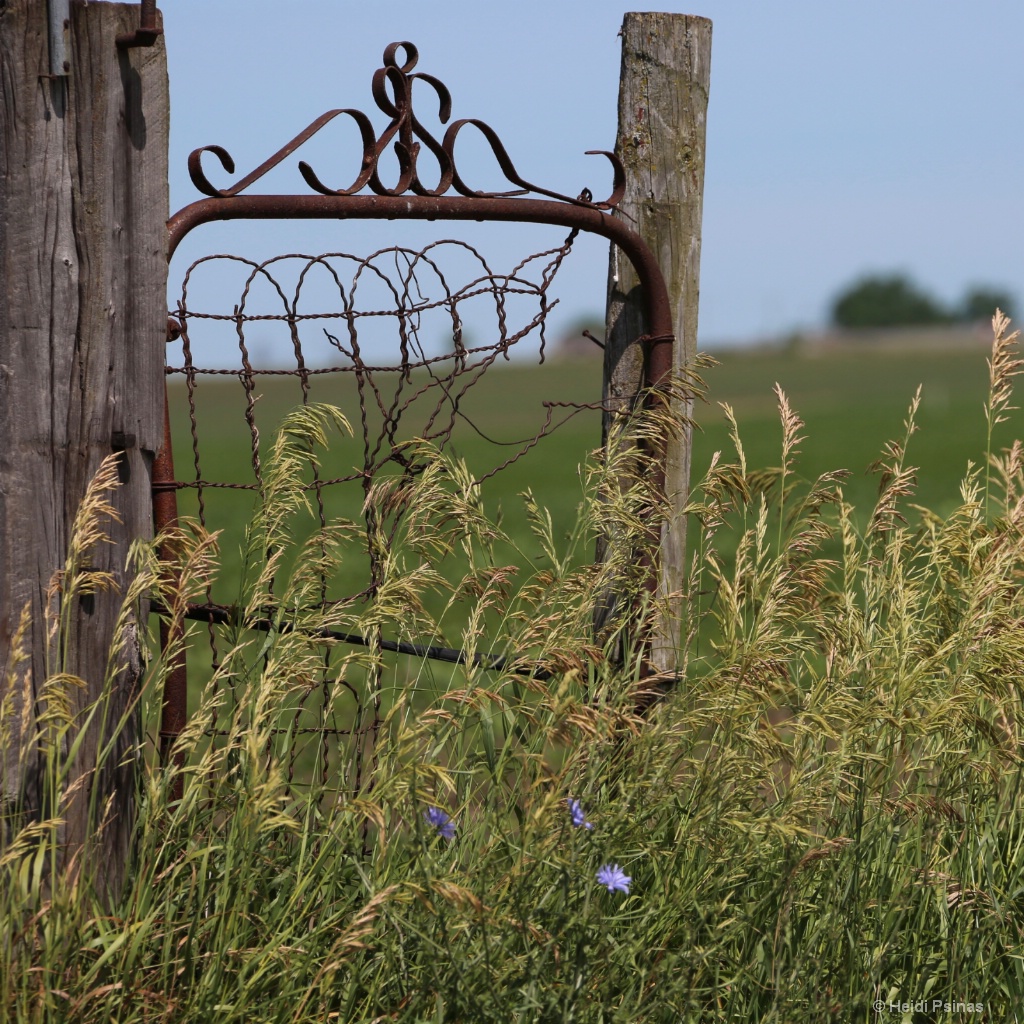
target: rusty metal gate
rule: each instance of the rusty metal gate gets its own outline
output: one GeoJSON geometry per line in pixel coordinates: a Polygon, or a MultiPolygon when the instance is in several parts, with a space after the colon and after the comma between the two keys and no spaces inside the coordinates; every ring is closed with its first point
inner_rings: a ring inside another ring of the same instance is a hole
{"type": "MultiPolygon", "coordinates": [[[[228,174],[234,174],[233,158],[219,145],[199,148],[188,157],[191,180],[205,197],[183,208],[169,220],[169,259],[187,234],[200,225],[219,220],[386,220],[523,222],[569,229],[565,241],[521,261],[511,272],[496,274],[473,245],[448,238],[419,249],[391,245],[363,259],[347,253],[290,254],[259,262],[236,256],[209,256],[192,263],[168,323],[169,339],[181,344],[181,359],[167,365],[167,374],[185,379],[191,441],[192,478],[178,477],[172,451],[169,408],[163,449],[155,461],[153,482],[156,530],[177,525],[179,491],[193,491],[201,523],[207,523],[209,497],[227,490],[260,492],[262,485],[256,387],[262,373],[297,377],[305,404],[313,381],[325,374],[354,382],[364,462],[351,473],[312,478],[309,485],[321,523],[326,521],[324,489],[340,482],[363,488],[365,514],[375,515],[370,494],[376,475],[388,469],[414,473],[395,432],[417,400],[424,410],[417,436],[444,445],[462,399],[473,382],[527,334],[539,332],[542,356],[549,287],[579,231],[600,235],[614,243],[636,268],[646,304],[646,333],[642,338],[648,401],[656,402],[672,366],[673,337],[670,303],[657,261],[642,239],[613,213],[624,192],[624,170],[613,153],[605,153],[615,173],[612,195],[596,202],[588,190],[573,198],[523,180],[492,127],[472,117],[451,122],[440,142],[424,128],[413,110],[413,88],[417,82],[434,93],[442,125],[450,122],[451,96],[439,78],[415,70],[419,55],[410,42],[390,44],[371,82],[375,104],[391,121],[378,136],[367,114],[349,107],[324,113],[256,169],[225,188],[214,187],[203,168],[204,153],[216,158],[228,174]],[[232,375],[242,383],[253,474],[251,482],[215,480],[206,476],[195,399],[200,382],[211,374],[232,375]],[[358,173],[346,188],[331,188],[305,160],[297,165],[312,194],[248,194],[248,189],[336,118],[353,121],[363,143],[358,173]],[[229,312],[211,313],[190,307],[189,284],[211,261],[230,261],[245,281],[239,300],[229,312]],[[513,189],[502,192],[477,191],[462,177],[456,159],[456,140],[469,128],[483,138],[513,189]],[[260,369],[253,365],[247,331],[252,324],[275,325],[291,347],[294,369],[260,369]],[[212,320],[227,325],[236,334],[240,362],[234,367],[209,367],[198,358],[195,333],[212,320]],[[499,326],[497,340],[481,345],[463,336],[460,303],[483,294],[493,305],[499,326]],[[399,356],[385,365],[368,357],[356,327],[373,319],[396,321],[399,356]],[[305,313],[299,306],[301,289],[312,273],[328,275],[338,293],[338,310],[305,313]],[[451,349],[428,353],[417,335],[420,316],[439,309],[451,322],[451,349]],[[305,355],[300,327],[317,320],[337,357],[331,366],[312,365],[305,355]],[[479,269],[468,285],[453,289],[442,270],[443,255],[453,250],[479,269]],[[507,301],[512,294],[536,303],[536,314],[517,331],[507,324],[507,301]],[[365,280],[376,282],[390,297],[387,308],[360,309],[354,295],[365,280]],[[277,313],[251,313],[246,302],[255,285],[268,289],[281,306],[277,313]],[[397,159],[398,177],[392,186],[381,180],[380,157],[391,150],[397,159]],[[426,183],[420,173],[426,150],[436,165],[436,184],[426,183]],[[423,275],[431,276],[433,299],[420,284],[423,275]],[[282,281],[289,271],[297,282],[290,293],[282,281]],[[379,386],[386,376],[391,391],[379,386]]],[[[166,683],[160,736],[162,757],[168,757],[186,721],[187,678],[184,655],[180,653],[166,683]]],[[[468,657],[460,650],[378,636],[374,641],[383,650],[459,663],[468,657]]],[[[237,621],[236,608],[207,594],[207,601],[189,604],[184,617],[208,623],[211,639],[214,627],[237,621]]],[[[551,401],[542,427],[495,470],[511,463],[581,404],[551,401]]],[[[475,653],[477,666],[502,670],[510,663],[505,654],[475,653]]],[[[330,641],[358,645],[372,642],[363,635],[324,631],[330,641]]],[[[183,627],[165,621],[161,637],[165,650],[183,627]]],[[[369,552],[370,583],[359,598],[373,597],[373,551],[369,552]]],[[[523,670],[542,679],[549,670],[536,664],[523,670]]],[[[245,622],[246,629],[270,629],[259,619],[245,622]]],[[[652,590],[657,569],[648,566],[652,590]]],[[[663,469],[654,485],[664,487],[663,469]]],[[[602,407],[599,395],[588,408],[602,407]]]]}

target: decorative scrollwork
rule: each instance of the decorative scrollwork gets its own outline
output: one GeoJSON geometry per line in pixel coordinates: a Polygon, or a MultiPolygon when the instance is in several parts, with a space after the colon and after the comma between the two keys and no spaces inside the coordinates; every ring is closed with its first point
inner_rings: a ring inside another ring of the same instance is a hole
{"type": "Polygon", "coordinates": [[[348,188],[329,188],[306,161],[297,164],[305,181],[315,191],[328,196],[353,195],[368,186],[373,193],[384,196],[398,196],[408,192],[427,197],[439,197],[451,189],[466,197],[495,198],[534,194],[579,205],[611,210],[622,200],[625,184],[623,167],[613,152],[590,150],[587,155],[605,155],[613,166],[613,190],[604,202],[594,202],[588,189],[575,198],[543,188],[524,179],[518,172],[496,132],[483,121],[473,118],[458,119],[449,125],[440,143],[423,125],[414,113],[412,99],[413,83],[418,80],[430,85],[439,100],[439,122],[447,124],[451,115],[451,96],[446,86],[433,75],[413,71],[418,61],[418,51],[411,42],[394,42],[384,50],[383,66],[374,73],[371,92],[377,107],[392,119],[378,138],[369,117],[360,110],[349,108],[331,110],[320,116],[261,165],[229,187],[221,189],[211,184],[202,167],[202,154],[212,152],[228,175],[235,172],[234,161],[225,148],[214,145],[195,149],[188,158],[189,174],[196,188],[208,197],[225,198],[240,194],[336,118],[344,114],[355,122],[362,140],[362,158],[359,172],[348,188]],[[486,192],[470,188],[459,173],[455,157],[455,147],[459,134],[470,125],[484,137],[507,180],[518,188],[508,192],[486,192]],[[398,180],[391,188],[383,183],[378,172],[379,159],[391,143],[398,160],[398,180]],[[436,186],[430,187],[421,180],[418,160],[425,146],[436,159],[439,173],[436,186]],[[398,53],[404,50],[404,62],[399,64],[398,53]]]}

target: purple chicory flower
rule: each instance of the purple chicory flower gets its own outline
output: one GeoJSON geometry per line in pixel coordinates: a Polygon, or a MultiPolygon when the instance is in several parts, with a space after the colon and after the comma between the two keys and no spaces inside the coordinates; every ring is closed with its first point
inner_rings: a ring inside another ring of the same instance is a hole
{"type": "Polygon", "coordinates": [[[571,816],[573,827],[578,828],[593,829],[593,824],[586,820],[585,814],[579,800],[568,798],[567,803],[571,816]]]}
{"type": "Polygon", "coordinates": [[[618,864],[603,865],[597,873],[596,877],[599,884],[606,886],[609,892],[621,891],[628,894],[632,877],[626,876],[618,864]]]}
{"type": "Polygon", "coordinates": [[[447,813],[439,808],[435,807],[430,807],[423,815],[427,823],[436,830],[438,834],[448,841],[452,840],[455,836],[456,826],[447,813]]]}

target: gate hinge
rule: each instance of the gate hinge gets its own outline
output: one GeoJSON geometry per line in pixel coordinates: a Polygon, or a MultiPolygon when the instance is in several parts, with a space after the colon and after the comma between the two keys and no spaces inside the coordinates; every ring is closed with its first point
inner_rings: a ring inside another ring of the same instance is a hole
{"type": "Polygon", "coordinates": [[[157,25],[157,19],[156,0],[141,0],[140,7],[140,19],[139,28],[133,33],[122,34],[116,37],[116,44],[118,48],[124,49],[138,47],[151,47],[163,32],[162,28],[157,25]]]}

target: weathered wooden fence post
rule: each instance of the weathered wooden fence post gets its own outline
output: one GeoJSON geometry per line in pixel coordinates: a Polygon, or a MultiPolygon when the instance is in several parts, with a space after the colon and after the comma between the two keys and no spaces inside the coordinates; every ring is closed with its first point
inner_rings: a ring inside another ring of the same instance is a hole
{"type": "MultiPolygon", "coordinates": [[[[621,31],[622,51],[616,151],[626,170],[626,193],[619,210],[657,256],[673,302],[676,346],[673,370],[682,371],[696,356],[706,116],[709,89],[712,24],[707,18],[663,13],[626,13],[621,31]]],[[[652,642],[651,661],[659,673],[678,670],[682,594],[685,575],[686,519],[681,513],[687,502],[689,489],[692,401],[683,397],[672,404],[683,425],[667,452],[666,493],[673,514],[662,530],[658,590],[661,609],[652,642]]],[[[605,440],[615,428],[616,414],[633,406],[641,383],[644,360],[643,347],[634,340],[645,332],[636,272],[611,247],[604,373],[605,440]]]]}
{"type": "MultiPolygon", "coordinates": [[[[84,688],[71,690],[77,712],[102,694],[114,624],[127,583],[126,556],[131,539],[152,535],[150,467],[162,436],[164,347],[166,324],[166,260],[168,93],[165,53],[160,39],[153,48],[118,48],[115,38],[139,27],[139,6],[125,3],[71,2],[62,75],[51,73],[48,4],[40,0],[8,0],[0,5],[0,473],[0,696],[11,698],[17,730],[30,735],[45,674],[62,669],[84,681],[84,688]],[[103,523],[107,539],[91,552],[91,569],[113,573],[120,592],[85,597],[70,613],[64,660],[43,619],[51,585],[64,565],[71,525],[87,484],[105,457],[120,451],[119,488],[110,495],[122,522],[103,523]],[[25,607],[32,617],[24,645],[29,660],[15,666],[11,644],[25,607]]],[[[0,804],[20,803],[35,814],[60,814],[69,853],[80,849],[87,835],[89,803],[108,817],[100,842],[101,887],[115,891],[121,881],[131,820],[136,735],[128,729],[103,772],[93,772],[100,732],[97,722],[83,738],[71,782],[76,794],[61,807],[44,806],[39,766],[10,741],[3,752],[0,804]]],[[[107,729],[132,704],[141,673],[140,650],[117,651],[107,729]]]]}

